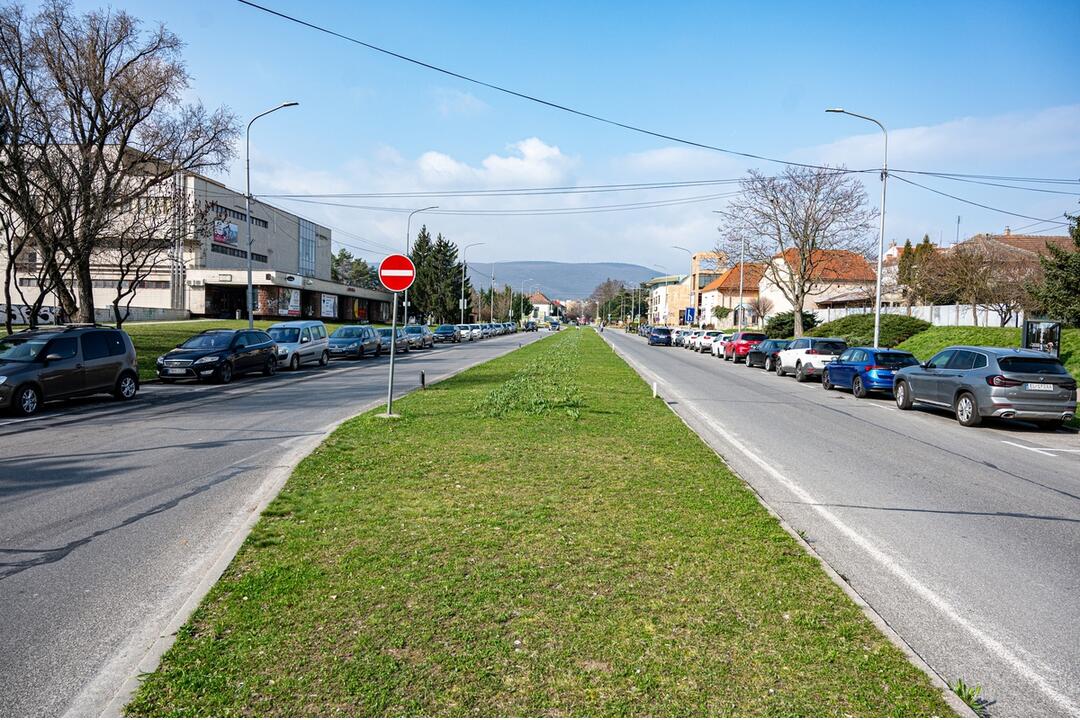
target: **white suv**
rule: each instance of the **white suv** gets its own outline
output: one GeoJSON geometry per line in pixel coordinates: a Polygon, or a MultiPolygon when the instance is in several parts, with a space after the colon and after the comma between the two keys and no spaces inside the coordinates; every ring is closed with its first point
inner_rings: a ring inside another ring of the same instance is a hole
{"type": "Polygon", "coordinates": [[[841,338],[827,338],[805,337],[793,341],[785,350],[780,351],[776,364],[776,374],[781,377],[790,372],[794,374],[797,381],[803,382],[812,377],[820,378],[824,366],[833,360],[847,349],[847,343],[841,338]]]}
{"type": "Polygon", "coordinates": [[[706,332],[698,339],[696,349],[700,353],[711,352],[715,340],[721,335],[720,331],[711,330],[706,332]]]}

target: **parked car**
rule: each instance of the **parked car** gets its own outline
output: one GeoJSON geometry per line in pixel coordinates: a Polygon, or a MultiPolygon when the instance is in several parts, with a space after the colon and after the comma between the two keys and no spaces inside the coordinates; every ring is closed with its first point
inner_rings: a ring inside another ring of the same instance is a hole
{"type": "Polygon", "coordinates": [[[695,346],[696,342],[704,332],[703,330],[691,330],[686,336],[683,343],[685,349],[696,350],[695,346]]]}
{"type": "Polygon", "coordinates": [[[554,332],[556,332],[560,330],[560,323],[557,321],[551,321],[550,324],[550,330],[554,332]]]}
{"type": "MultiPolygon", "coordinates": [[[[396,342],[393,346],[398,354],[410,352],[410,344],[403,328],[397,326],[396,330],[396,342]]],[[[392,343],[395,333],[391,328],[379,328],[378,331],[383,349],[387,352],[391,352],[392,343]]]]}
{"type": "Polygon", "coordinates": [[[221,329],[205,331],[190,338],[176,348],[157,358],[156,363],[157,375],[162,382],[168,383],[185,379],[216,382],[227,384],[236,376],[252,372],[260,372],[269,377],[277,372],[279,355],[276,343],[268,333],[260,330],[246,330],[221,329]]]}
{"type": "Polygon", "coordinates": [[[523,332],[538,332],[537,322],[530,320],[524,323],[523,332]]]}
{"type": "Polygon", "coordinates": [[[404,329],[409,342],[411,349],[418,349],[433,348],[434,344],[434,337],[430,328],[426,325],[412,324],[414,325],[407,325],[404,329]]]}
{"type": "Polygon", "coordinates": [[[892,392],[895,372],[901,368],[918,365],[919,361],[914,355],[906,351],[866,347],[854,347],[846,350],[835,360],[825,366],[822,372],[822,385],[824,389],[845,388],[850,389],[855,398],[865,398],[871,392],[892,392]]]}
{"type": "Polygon", "coordinates": [[[785,349],[779,353],[776,365],[776,375],[783,376],[790,372],[794,374],[797,381],[802,382],[814,377],[819,377],[824,366],[840,355],[848,346],[842,338],[829,338],[803,337],[795,340],[785,349]]]}
{"type": "Polygon", "coordinates": [[[769,373],[775,370],[777,358],[780,351],[787,348],[792,341],[780,339],[768,339],[750,347],[746,357],[746,366],[751,367],[762,367],[769,373]]]}
{"type": "Polygon", "coordinates": [[[461,341],[472,341],[473,339],[471,328],[468,324],[458,324],[454,326],[458,331],[460,335],[461,341]]]}
{"type": "Polygon", "coordinates": [[[451,324],[444,324],[437,327],[433,334],[433,341],[437,343],[460,343],[462,340],[462,333],[458,326],[451,324]]]}
{"type": "Polygon", "coordinates": [[[479,340],[485,337],[483,330],[482,325],[478,323],[474,323],[470,325],[473,340],[479,340]]]}
{"type": "Polygon", "coordinates": [[[1076,414],[1077,383],[1058,359],[1048,353],[1019,349],[973,346],[952,346],[943,350],[924,363],[903,368],[895,373],[894,394],[897,406],[903,410],[911,409],[917,402],[951,409],[962,426],[976,426],[986,417],[1027,420],[1046,430],[1056,429],[1076,414]]]}
{"type": "Polygon", "coordinates": [[[687,329],[676,329],[673,334],[673,345],[678,346],[683,346],[685,340],[691,331],[687,329]]]}
{"type": "Polygon", "coordinates": [[[21,415],[33,415],[45,402],[101,393],[111,393],[118,399],[129,400],[137,394],[139,387],[135,349],[128,335],[122,331],[108,328],[70,326],[17,332],[0,340],[0,409],[12,409],[21,415]]]}
{"type": "Polygon", "coordinates": [[[381,354],[382,344],[378,334],[371,325],[345,325],[338,328],[330,335],[328,349],[332,357],[345,357],[362,358],[367,355],[377,356],[381,354]]]}
{"type": "Polygon", "coordinates": [[[714,338],[709,352],[714,356],[718,358],[722,357],[723,348],[725,343],[731,338],[732,334],[730,333],[722,333],[715,338],[714,338]]]}
{"type": "Polygon", "coordinates": [[[722,350],[722,358],[725,360],[730,360],[736,363],[744,362],[749,352],[751,346],[767,339],[766,334],[759,332],[740,331],[733,334],[723,343],[722,350]]]}
{"type": "Polygon", "coordinates": [[[672,333],[670,328],[664,327],[653,327],[648,336],[648,342],[649,346],[658,345],[672,346],[672,333]]]}
{"type": "Polygon", "coordinates": [[[296,370],[304,363],[317,361],[320,366],[327,365],[330,357],[328,335],[325,325],[320,321],[303,320],[283,322],[273,325],[266,331],[277,345],[278,362],[287,366],[291,370],[296,370]]]}
{"type": "Polygon", "coordinates": [[[698,338],[696,350],[700,353],[712,352],[713,344],[714,340],[722,334],[720,331],[710,330],[705,332],[698,338]]]}

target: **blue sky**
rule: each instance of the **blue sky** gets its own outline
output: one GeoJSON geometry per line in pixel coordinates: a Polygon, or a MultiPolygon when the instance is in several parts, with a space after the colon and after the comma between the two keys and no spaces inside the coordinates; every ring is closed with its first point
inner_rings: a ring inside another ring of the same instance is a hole
{"type": "MultiPolygon", "coordinates": [[[[453,70],[607,117],[715,145],[786,159],[870,167],[880,164],[880,132],[854,118],[824,114],[824,108],[838,105],[879,118],[890,128],[890,165],[902,169],[1080,178],[1080,2],[716,2],[686,3],[306,2],[263,0],[270,7],[453,70]]],[[[688,148],[575,117],[418,68],[224,0],[171,2],[113,1],[148,22],[162,21],[184,39],[194,95],[210,106],[227,105],[243,119],[288,99],[302,105],[259,121],[253,135],[253,188],[256,193],[376,192],[737,178],[754,166],[772,170],[776,166],[688,148]]],[[[708,249],[716,242],[714,202],[625,212],[548,217],[427,216],[428,225],[460,243],[483,241],[476,260],[623,260],[679,271],[686,259],[672,244],[708,249]]],[[[962,235],[1032,224],[892,182],[886,236],[951,238],[960,214],[962,235]]],[[[284,206],[351,233],[338,238],[364,248],[370,260],[403,243],[404,217],[400,214],[282,202],[284,206]]],[[[1076,198],[928,179],[925,183],[978,202],[1041,218],[1077,211],[1076,198]]],[[[587,205],[684,197],[705,193],[683,189],[616,195],[435,201],[443,208],[492,209],[587,205]]],[[[242,184],[242,158],[223,177],[236,188],[242,184]]],[[[426,201],[352,201],[421,208],[426,201]]],[[[869,177],[868,196],[876,206],[880,186],[869,177]]],[[[77,0],[81,9],[101,4],[77,0]]]]}

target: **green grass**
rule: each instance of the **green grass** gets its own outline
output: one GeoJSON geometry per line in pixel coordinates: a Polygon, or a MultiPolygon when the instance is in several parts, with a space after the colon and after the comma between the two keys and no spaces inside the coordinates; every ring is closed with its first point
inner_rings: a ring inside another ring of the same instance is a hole
{"type": "Polygon", "coordinates": [[[941,693],[875,627],[731,472],[591,330],[569,329],[400,400],[401,420],[386,422],[368,413],[346,422],[295,470],[228,568],[125,710],[130,715],[261,716],[527,715],[606,715],[923,716],[952,714],[941,693]],[[507,390],[526,378],[546,383],[551,402],[518,401],[507,390]]]}
{"type": "MultiPolygon", "coordinates": [[[[807,335],[819,337],[842,337],[849,345],[856,346],[873,345],[874,315],[870,313],[846,316],[819,326],[811,330],[807,335]]],[[[925,331],[931,326],[929,322],[912,317],[885,313],[881,315],[880,342],[882,347],[894,347],[917,333],[925,331]]]]}

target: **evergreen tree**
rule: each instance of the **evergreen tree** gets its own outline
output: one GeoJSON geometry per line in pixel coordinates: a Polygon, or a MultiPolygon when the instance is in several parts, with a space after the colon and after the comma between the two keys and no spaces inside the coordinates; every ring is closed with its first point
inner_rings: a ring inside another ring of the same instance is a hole
{"type": "Polygon", "coordinates": [[[460,265],[457,261],[458,253],[456,245],[439,234],[433,247],[431,265],[434,279],[431,311],[437,323],[451,322],[459,319],[459,305],[461,285],[460,265]]]}
{"type": "Polygon", "coordinates": [[[1062,248],[1048,243],[1046,253],[1040,257],[1044,278],[1041,283],[1031,288],[1032,294],[1043,311],[1048,317],[1059,320],[1071,326],[1080,327],[1080,216],[1067,216],[1071,222],[1070,233],[1074,244],[1074,248],[1062,248]]]}
{"type": "Polygon", "coordinates": [[[416,268],[416,277],[412,286],[409,290],[409,304],[408,315],[417,318],[418,322],[423,322],[432,312],[432,305],[437,283],[437,270],[433,265],[433,242],[425,224],[420,230],[415,241],[412,246],[410,256],[416,268]]]}

